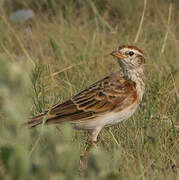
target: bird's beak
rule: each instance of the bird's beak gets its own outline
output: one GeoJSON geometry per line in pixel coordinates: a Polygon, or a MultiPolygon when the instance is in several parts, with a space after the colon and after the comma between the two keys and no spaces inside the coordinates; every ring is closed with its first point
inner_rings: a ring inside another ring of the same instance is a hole
{"type": "Polygon", "coordinates": [[[126,56],[122,54],[117,51],[113,51],[113,52],[109,54],[111,55],[118,58],[122,60],[126,58],[126,56]]]}

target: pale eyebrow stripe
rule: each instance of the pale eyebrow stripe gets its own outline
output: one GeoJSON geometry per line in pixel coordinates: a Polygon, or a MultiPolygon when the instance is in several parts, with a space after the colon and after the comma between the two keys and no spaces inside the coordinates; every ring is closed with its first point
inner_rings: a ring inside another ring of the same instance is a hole
{"type": "Polygon", "coordinates": [[[127,47],[120,50],[125,51],[132,51],[136,54],[142,55],[143,57],[143,54],[137,50],[136,49],[128,48],[127,47]]]}

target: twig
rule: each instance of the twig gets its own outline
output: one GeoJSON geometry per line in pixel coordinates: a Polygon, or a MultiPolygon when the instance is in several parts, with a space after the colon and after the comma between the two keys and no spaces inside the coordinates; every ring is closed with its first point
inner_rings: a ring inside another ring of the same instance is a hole
{"type": "Polygon", "coordinates": [[[61,73],[74,67],[80,65],[84,64],[83,63],[79,63],[81,64],[73,65],[69,66],[65,68],[60,71],[52,73],[51,76],[56,76],[56,75],[61,73]]]}

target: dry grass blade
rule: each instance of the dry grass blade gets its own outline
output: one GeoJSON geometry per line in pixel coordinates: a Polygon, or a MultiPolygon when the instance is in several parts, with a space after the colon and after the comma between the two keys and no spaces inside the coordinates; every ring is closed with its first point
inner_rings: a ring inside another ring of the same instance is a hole
{"type": "Polygon", "coordinates": [[[139,37],[142,27],[143,21],[144,21],[144,17],[146,9],[147,4],[147,0],[144,0],[144,5],[142,14],[139,26],[136,36],[134,42],[135,43],[138,41],[139,37]]]}
{"type": "Polygon", "coordinates": [[[160,55],[164,53],[166,47],[166,43],[168,38],[169,31],[169,27],[171,20],[172,15],[173,3],[170,3],[168,16],[167,27],[166,33],[164,38],[161,50],[160,55]]]}

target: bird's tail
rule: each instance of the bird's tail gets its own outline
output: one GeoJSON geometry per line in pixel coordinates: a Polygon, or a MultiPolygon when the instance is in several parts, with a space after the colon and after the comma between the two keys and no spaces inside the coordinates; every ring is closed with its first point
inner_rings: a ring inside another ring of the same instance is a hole
{"type": "Polygon", "coordinates": [[[45,125],[50,124],[57,124],[61,123],[65,121],[65,118],[61,117],[60,116],[55,114],[51,114],[49,111],[45,111],[45,112],[28,120],[29,121],[25,124],[28,126],[31,128],[32,128],[39,125],[44,123],[45,125]]]}

